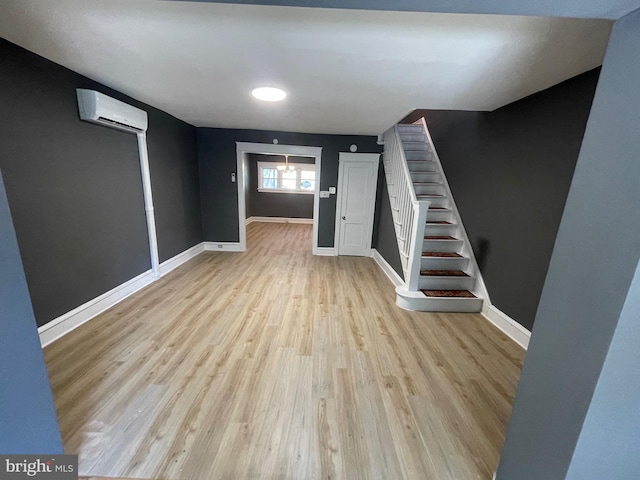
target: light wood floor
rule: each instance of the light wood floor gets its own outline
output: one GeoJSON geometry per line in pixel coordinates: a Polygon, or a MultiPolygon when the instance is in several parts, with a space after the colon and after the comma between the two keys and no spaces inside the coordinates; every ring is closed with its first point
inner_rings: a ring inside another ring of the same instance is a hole
{"type": "Polygon", "coordinates": [[[311,256],[311,225],[253,223],[248,226],[248,253],[205,253],[44,349],[66,451],[79,454],[81,476],[179,480],[248,479],[378,479],[489,480],[497,464],[524,352],[478,314],[433,314],[402,311],[394,305],[394,288],[370,258],[311,256]]]}

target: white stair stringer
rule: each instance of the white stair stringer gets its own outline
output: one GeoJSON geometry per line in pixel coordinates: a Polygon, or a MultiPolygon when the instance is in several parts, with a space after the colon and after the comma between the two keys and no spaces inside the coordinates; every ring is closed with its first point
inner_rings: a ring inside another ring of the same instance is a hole
{"type": "MultiPolygon", "coordinates": [[[[487,292],[476,262],[471,246],[452,195],[441,164],[424,120],[412,125],[398,125],[393,128],[399,135],[416,197],[430,202],[423,243],[423,252],[435,252],[430,255],[423,255],[420,264],[421,270],[418,285],[419,290],[409,291],[405,285],[397,287],[396,305],[409,310],[443,312],[478,312],[482,310],[483,300],[488,300],[487,292]],[[421,290],[439,291],[438,295],[459,295],[452,290],[465,290],[472,293],[474,297],[448,296],[427,296],[421,290]]],[[[393,185],[388,185],[392,210],[396,214],[398,210],[394,204],[393,185]]],[[[398,238],[399,247],[412,239],[398,238]]],[[[402,219],[394,217],[397,232],[402,219]]],[[[403,258],[403,268],[406,272],[407,258],[403,258]]]]}

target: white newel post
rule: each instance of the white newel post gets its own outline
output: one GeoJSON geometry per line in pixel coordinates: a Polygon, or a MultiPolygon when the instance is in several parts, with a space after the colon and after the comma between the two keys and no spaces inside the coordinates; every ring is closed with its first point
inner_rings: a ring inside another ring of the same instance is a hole
{"type": "Polygon", "coordinates": [[[414,219],[410,238],[411,242],[409,253],[406,286],[407,291],[418,291],[420,275],[422,252],[427,215],[430,202],[426,201],[417,201],[413,203],[414,211],[418,211],[414,219]]]}

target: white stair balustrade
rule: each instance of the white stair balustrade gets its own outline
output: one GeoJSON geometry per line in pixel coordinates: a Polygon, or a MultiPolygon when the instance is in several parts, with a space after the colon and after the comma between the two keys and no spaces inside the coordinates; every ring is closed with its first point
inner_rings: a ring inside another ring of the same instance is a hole
{"type": "Polygon", "coordinates": [[[406,309],[423,311],[476,312],[482,309],[483,298],[488,298],[469,242],[425,121],[421,120],[415,124],[394,126],[384,133],[384,166],[405,283],[396,289],[398,305],[406,309]]]}

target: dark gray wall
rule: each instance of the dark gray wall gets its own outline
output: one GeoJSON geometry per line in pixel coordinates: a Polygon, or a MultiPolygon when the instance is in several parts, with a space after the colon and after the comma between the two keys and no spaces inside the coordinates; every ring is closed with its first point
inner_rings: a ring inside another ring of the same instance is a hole
{"type": "Polygon", "coordinates": [[[63,454],[63,449],[50,387],[25,278],[2,177],[0,172],[0,355],[0,452],[4,454],[63,454]]]}
{"type": "MultiPolygon", "coordinates": [[[[198,128],[198,149],[202,198],[202,219],[205,241],[239,242],[237,185],[231,182],[231,173],[236,172],[236,142],[266,143],[271,144],[276,137],[280,144],[322,147],[321,179],[320,186],[321,190],[327,190],[329,186],[337,186],[338,162],[339,152],[348,152],[351,144],[356,144],[360,153],[377,153],[382,150],[376,142],[376,137],[362,136],[309,134],[252,130],[224,129],[198,128]]],[[[332,195],[329,199],[320,199],[319,216],[319,230],[318,247],[332,247],[334,242],[336,196],[332,195]]]]}
{"type": "Polygon", "coordinates": [[[373,240],[372,245],[395,271],[402,278],[404,278],[392,214],[389,195],[386,183],[386,179],[383,164],[379,169],[378,183],[376,199],[376,208],[374,220],[373,240]]]}
{"type": "Polygon", "coordinates": [[[200,206],[200,190],[198,164],[196,128],[152,107],[136,102],[139,107],[145,109],[149,114],[148,146],[160,262],[167,260],[193,246],[203,241],[200,206]]]}
{"type": "MultiPolygon", "coordinates": [[[[258,173],[257,162],[275,162],[282,163],[285,157],[268,155],[248,154],[249,182],[247,186],[249,201],[247,205],[248,216],[276,217],[295,218],[304,218],[313,219],[313,213],[314,195],[307,194],[258,192],[258,173]]],[[[289,157],[289,163],[313,164],[315,159],[300,157],[289,157]]]]}
{"type": "Polygon", "coordinates": [[[599,70],[595,70],[492,112],[468,112],[432,111],[424,112],[433,139],[488,289],[492,303],[528,329],[532,327],[555,239],[581,144],[598,77],[599,70]]]}
{"type": "Polygon", "coordinates": [[[75,87],[95,89],[145,109],[149,114],[148,142],[160,256],[164,260],[202,241],[195,128],[158,110],[135,101],[0,38],[0,103],[3,107],[3,119],[0,134],[0,161],[38,326],[42,325],[151,268],[137,146],[135,135],[79,121],[75,87]]]}
{"type": "Polygon", "coordinates": [[[640,11],[616,23],[604,62],[584,139],[556,241],[519,386],[498,473],[498,480],[565,479],[571,462],[572,474],[567,478],[587,480],[638,478],[638,432],[640,428],[637,393],[639,389],[637,343],[631,351],[627,342],[638,336],[640,312],[637,302],[637,287],[631,284],[640,259],[640,134],[640,97],[637,93],[640,77],[640,11]],[[598,422],[608,424],[604,430],[594,428],[598,422]],[[581,450],[574,450],[581,431],[581,450]],[[591,446],[607,444],[603,450],[593,450],[591,446]],[[599,381],[603,382],[601,391],[593,395],[599,381]],[[611,403],[604,407],[602,402],[609,394],[611,403]],[[610,343],[614,333],[619,342],[610,343]],[[599,468],[587,468],[601,461],[599,468]],[[617,392],[611,388],[623,385],[617,392]],[[630,325],[628,315],[634,317],[630,325]]]}

